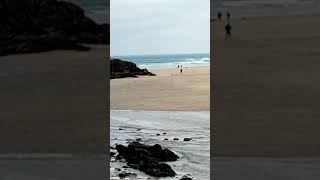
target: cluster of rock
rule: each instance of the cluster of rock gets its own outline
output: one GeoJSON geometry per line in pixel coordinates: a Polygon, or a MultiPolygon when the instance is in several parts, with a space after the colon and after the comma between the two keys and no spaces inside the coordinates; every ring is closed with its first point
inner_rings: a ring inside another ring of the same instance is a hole
{"type": "Polygon", "coordinates": [[[132,62],[126,61],[119,59],[110,59],[110,70],[111,74],[110,78],[112,79],[121,78],[131,77],[135,77],[143,75],[148,76],[154,76],[156,75],[150,72],[146,69],[140,69],[136,64],[132,62]]]}
{"type": "Polygon", "coordinates": [[[85,16],[84,10],[73,3],[55,0],[0,0],[0,55],[23,53],[40,52],[59,49],[68,49],[87,50],[90,49],[82,44],[109,44],[109,24],[98,24],[91,19],[85,16]]]}
{"type": "Polygon", "coordinates": [[[169,165],[163,162],[176,161],[179,157],[174,153],[167,148],[163,148],[158,144],[151,146],[145,145],[138,142],[131,142],[127,147],[123,145],[116,145],[116,149],[119,153],[117,158],[125,158],[128,167],[142,171],[151,176],[158,177],[174,177],[176,174],[169,165]]]}

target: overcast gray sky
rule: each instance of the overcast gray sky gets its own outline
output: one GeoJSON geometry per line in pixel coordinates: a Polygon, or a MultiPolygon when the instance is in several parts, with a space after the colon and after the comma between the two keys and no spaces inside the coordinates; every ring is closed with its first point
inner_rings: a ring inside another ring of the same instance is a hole
{"type": "Polygon", "coordinates": [[[110,8],[111,38],[111,56],[124,55],[135,55],[158,54],[194,53],[209,53],[210,49],[210,0],[111,0],[110,8]]]}

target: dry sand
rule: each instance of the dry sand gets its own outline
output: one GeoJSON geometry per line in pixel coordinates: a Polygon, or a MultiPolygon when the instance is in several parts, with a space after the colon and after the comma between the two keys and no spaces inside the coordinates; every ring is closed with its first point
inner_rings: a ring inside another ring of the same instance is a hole
{"type": "Polygon", "coordinates": [[[149,77],[142,76],[138,78],[114,79],[110,81],[110,88],[111,109],[114,110],[209,110],[210,106],[209,104],[210,92],[210,69],[209,65],[203,66],[185,68],[182,75],[177,68],[154,68],[149,70],[159,76],[149,77]]]}
{"type": "Polygon", "coordinates": [[[320,75],[320,32],[319,15],[309,15],[308,16],[264,17],[249,18],[245,20],[233,20],[233,41],[224,41],[224,24],[211,24],[212,47],[216,55],[213,84],[212,88],[214,93],[212,97],[215,134],[213,148],[215,155],[320,155],[320,130],[320,113],[319,109],[320,91],[319,81],[320,75]]]}
{"type": "Polygon", "coordinates": [[[41,53],[0,57],[0,117],[1,121],[0,132],[0,141],[2,145],[0,149],[0,153],[70,153],[104,153],[107,123],[107,110],[106,61],[107,55],[106,46],[95,46],[92,50],[84,52],[72,51],[56,51],[41,53]]]}

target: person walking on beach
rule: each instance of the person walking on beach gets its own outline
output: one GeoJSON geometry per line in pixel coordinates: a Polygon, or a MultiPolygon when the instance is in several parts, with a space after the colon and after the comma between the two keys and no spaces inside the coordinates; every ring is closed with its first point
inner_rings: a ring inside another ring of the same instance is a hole
{"type": "Polygon", "coordinates": [[[230,23],[230,19],[231,15],[228,11],[227,14],[227,19],[228,23],[230,23]]]}
{"type": "Polygon", "coordinates": [[[231,40],[231,30],[232,28],[230,24],[228,23],[225,27],[226,33],[225,40],[231,40]]]}
{"type": "Polygon", "coordinates": [[[181,67],[180,72],[181,75],[183,71],[183,70],[181,67]]]}
{"type": "Polygon", "coordinates": [[[217,15],[219,22],[221,22],[222,17],[222,13],[219,11],[217,15]]]}

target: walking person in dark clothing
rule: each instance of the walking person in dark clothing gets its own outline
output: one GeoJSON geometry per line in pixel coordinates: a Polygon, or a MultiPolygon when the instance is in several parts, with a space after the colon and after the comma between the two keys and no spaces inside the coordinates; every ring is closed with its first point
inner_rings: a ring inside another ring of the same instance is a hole
{"type": "Polygon", "coordinates": [[[228,23],[225,27],[226,33],[225,40],[231,40],[231,30],[232,28],[230,24],[228,23]]]}
{"type": "Polygon", "coordinates": [[[219,22],[221,22],[222,17],[222,13],[219,11],[217,15],[219,22]]]}
{"type": "Polygon", "coordinates": [[[230,19],[231,15],[228,11],[227,13],[227,17],[228,23],[230,23],[230,19]]]}

